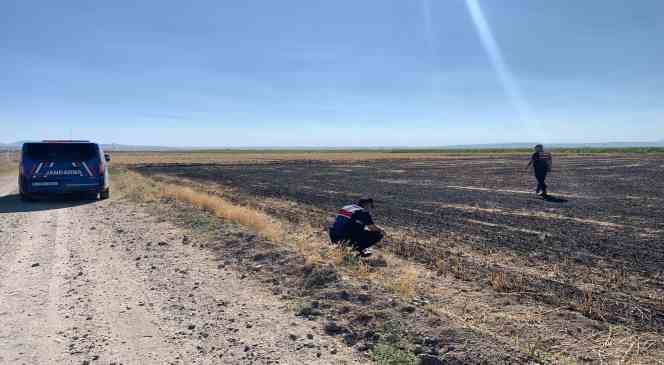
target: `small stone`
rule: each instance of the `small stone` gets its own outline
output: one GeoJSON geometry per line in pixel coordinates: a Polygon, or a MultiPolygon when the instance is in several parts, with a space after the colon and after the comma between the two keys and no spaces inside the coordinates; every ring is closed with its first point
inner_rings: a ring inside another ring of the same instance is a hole
{"type": "Polygon", "coordinates": [[[164,246],[167,245],[167,242],[163,241],[162,241],[158,242],[159,247],[160,246],[164,246]]]}
{"type": "Polygon", "coordinates": [[[34,267],[38,267],[41,265],[38,263],[34,263],[30,266],[34,268],[34,267]]]}
{"type": "Polygon", "coordinates": [[[401,308],[401,312],[406,313],[411,313],[415,312],[416,308],[412,306],[405,306],[401,308]]]}
{"type": "Polygon", "coordinates": [[[190,330],[193,330],[197,327],[193,324],[191,324],[186,327],[190,330]]]}
{"type": "Polygon", "coordinates": [[[295,341],[298,339],[298,336],[294,334],[289,334],[289,336],[290,340],[295,341]]]}
{"type": "Polygon", "coordinates": [[[324,329],[325,332],[330,335],[334,335],[339,334],[344,332],[344,328],[340,326],[334,321],[329,321],[329,322],[325,324],[324,329]]]}
{"type": "Polygon", "coordinates": [[[348,333],[343,336],[343,338],[344,342],[349,346],[354,346],[357,342],[357,336],[356,336],[352,333],[348,333]]]}
{"type": "Polygon", "coordinates": [[[312,340],[314,337],[314,335],[310,333],[306,335],[307,337],[307,339],[312,340]]]}

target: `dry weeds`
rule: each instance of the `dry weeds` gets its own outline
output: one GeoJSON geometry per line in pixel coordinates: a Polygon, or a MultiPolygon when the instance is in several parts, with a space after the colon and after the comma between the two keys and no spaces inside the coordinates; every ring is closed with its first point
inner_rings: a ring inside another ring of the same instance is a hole
{"type": "Polygon", "coordinates": [[[493,289],[499,291],[505,291],[509,290],[509,287],[505,273],[501,271],[491,272],[490,282],[493,289]]]}
{"type": "Polygon", "coordinates": [[[276,152],[209,151],[196,152],[188,151],[181,152],[112,152],[114,164],[125,165],[148,164],[163,164],[188,163],[203,164],[216,163],[220,164],[241,163],[262,163],[299,160],[304,161],[341,161],[345,162],[389,159],[408,160],[430,159],[439,160],[466,158],[471,159],[481,159],[483,154],[457,154],[448,152],[442,153],[395,153],[372,151],[357,151],[353,152],[343,151],[334,152],[326,151],[302,152],[276,152]]]}
{"type": "Polygon", "coordinates": [[[171,198],[189,203],[198,208],[208,211],[221,218],[229,220],[250,228],[260,235],[268,239],[277,241],[284,239],[285,233],[283,226],[266,214],[250,207],[236,205],[220,197],[196,191],[190,187],[156,182],[141,175],[133,172],[121,172],[113,179],[120,191],[124,191],[131,199],[142,201],[153,201],[163,198],[171,198]]]}
{"type": "Polygon", "coordinates": [[[384,286],[390,291],[407,300],[412,300],[416,293],[416,287],[418,279],[418,271],[412,266],[406,266],[408,267],[401,268],[396,276],[391,280],[385,281],[384,286]]]}

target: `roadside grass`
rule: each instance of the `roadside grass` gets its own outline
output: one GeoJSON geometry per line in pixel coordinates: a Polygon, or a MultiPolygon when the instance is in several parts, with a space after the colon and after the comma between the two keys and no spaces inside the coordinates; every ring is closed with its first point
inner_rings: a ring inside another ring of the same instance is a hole
{"type": "Polygon", "coordinates": [[[160,195],[170,197],[178,200],[188,202],[200,209],[206,210],[214,213],[217,217],[236,222],[253,230],[262,236],[270,240],[276,241],[283,240],[285,233],[283,227],[277,222],[272,219],[266,214],[248,207],[239,206],[231,203],[219,197],[195,191],[187,186],[161,186],[160,195]]]}
{"type": "Polygon", "coordinates": [[[199,192],[189,187],[160,183],[133,172],[125,170],[116,169],[113,173],[117,187],[131,199],[137,201],[154,201],[164,198],[170,198],[187,202],[199,209],[211,212],[217,217],[229,220],[250,228],[263,237],[273,241],[283,240],[285,233],[283,227],[276,221],[263,212],[247,207],[236,205],[220,197],[199,192]]]}

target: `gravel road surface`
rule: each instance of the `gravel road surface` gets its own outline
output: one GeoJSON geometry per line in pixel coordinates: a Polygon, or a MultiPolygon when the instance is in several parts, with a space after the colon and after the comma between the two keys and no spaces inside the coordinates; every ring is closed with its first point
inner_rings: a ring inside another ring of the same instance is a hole
{"type": "Polygon", "coordinates": [[[211,252],[203,248],[196,238],[153,215],[143,207],[115,198],[104,202],[60,199],[27,203],[21,202],[16,193],[16,177],[0,177],[0,324],[0,364],[354,364],[365,362],[334,339],[324,335],[319,323],[295,317],[288,309],[288,304],[262,287],[259,283],[219,263],[211,252]]]}

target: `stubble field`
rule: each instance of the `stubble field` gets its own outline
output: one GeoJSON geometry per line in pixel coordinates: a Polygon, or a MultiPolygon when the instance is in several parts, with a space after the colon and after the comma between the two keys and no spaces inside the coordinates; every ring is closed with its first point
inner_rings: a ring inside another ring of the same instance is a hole
{"type": "Polygon", "coordinates": [[[549,180],[551,199],[544,200],[534,195],[534,178],[524,170],[529,155],[425,155],[415,156],[347,156],[252,158],[205,159],[201,161],[163,158],[145,164],[134,158],[130,168],[144,175],[167,181],[189,184],[223,196],[236,203],[256,207],[296,227],[306,224],[316,228],[322,237],[336,209],[365,193],[376,198],[375,220],[386,228],[389,234],[378,250],[403,262],[416,264],[421,270],[413,285],[418,298],[431,312],[456,318],[484,335],[512,341],[517,348],[551,361],[659,363],[664,353],[664,159],[662,154],[635,154],[559,155],[549,180]]]}

